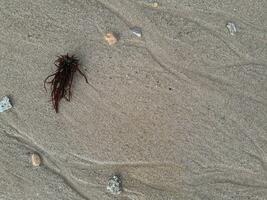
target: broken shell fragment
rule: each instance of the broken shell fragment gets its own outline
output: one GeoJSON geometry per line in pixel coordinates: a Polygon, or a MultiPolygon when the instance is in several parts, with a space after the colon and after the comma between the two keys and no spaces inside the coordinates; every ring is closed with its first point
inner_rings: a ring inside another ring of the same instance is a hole
{"type": "Polygon", "coordinates": [[[5,98],[4,96],[0,102],[0,112],[3,112],[11,108],[12,108],[12,106],[8,97],[6,95],[5,98]]]}
{"type": "Polygon", "coordinates": [[[151,0],[145,0],[145,2],[147,5],[152,7],[155,8],[159,7],[159,3],[157,1],[151,0]]]}
{"type": "Polygon", "coordinates": [[[130,30],[134,35],[138,37],[142,37],[142,29],[139,27],[131,27],[130,30]]]}
{"type": "Polygon", "coordinates": [[[159,6],[158,2],[152,2],[151,5],[152,7],[157,8],[159,6]]]}
{"type": "Polygon", "coordinates": [[[232,22],[228,22],[226,25],[227,28],[230,34],[231,35],[235,35],[235,34],[237,31],[235,24],[232,22]]]}
{"type": "Polygon", "coordinates": [[[31,161],[33,166],[36,167],[37,167],[41,165],[41,158],[39,154],[35,153],[34,152],[31,156],[31,161]]]}
{"type": "Polygon", "coordinates": [[[108,182],[107,189],[111,194],[116,195],[120,194],[122,191],[122,182],[120,176],[116,175],[112,176],[111,178],[109,178],[108,182]]]}
{"type": "Polygon", "coordinates": [[[107,42],[109,45],[115,45],[113,44],[117,43],[118,39],[118,36],[114,33],[110,32],[106,34],[104,38],[107,42]]]}

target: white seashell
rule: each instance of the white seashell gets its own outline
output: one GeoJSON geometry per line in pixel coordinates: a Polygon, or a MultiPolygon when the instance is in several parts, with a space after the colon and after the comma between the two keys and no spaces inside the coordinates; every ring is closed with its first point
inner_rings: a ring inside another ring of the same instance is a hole
{"type": "Polygon", "coordinates": [[[12,106],[10,102],[8,97],[6,95],[5,98],[4,96],[0,102],[0,112],[3,112],[11,108],[12,108],[12,106]]]}
{"type": "Polygon", "coordinates": [[[235,35],[235,34],[237,31],[235,24],[232,22],[228,22],[226,25],[227,28],[230,34],[231,35],[235,35]]]}
{"type": "Polygon", "coordinates": [[[35,153],[34,152],[31,156],[31,161],[33,166],[36,167],[40,166],[42,161],[41,162],[41,158],[39,154],[35,153]]]}
{"type": "Polygon", "coordinates": [[[138,37],[142,37],[142,29],[139,27],[131,27],[130,30],[132,33],[138,37]]]}
{"type": "Polygon", "coordinates": [[[116,175],[115,175],[111,177],[108,181],[107,189],[111,194],[116,195],[120,194],[122,191],[122,182],[120,177],[116,175]]]}

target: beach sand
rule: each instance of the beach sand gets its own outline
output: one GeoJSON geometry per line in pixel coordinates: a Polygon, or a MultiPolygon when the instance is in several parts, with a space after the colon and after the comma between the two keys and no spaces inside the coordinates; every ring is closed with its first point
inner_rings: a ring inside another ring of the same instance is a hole
{"type": "Polygon", "coordinates": [[[0,114],[0,200],[18,200],[73,200],[96,199],[162,200],[243,199],[260,200],[267,199],[267,24],[266,0],[251,1],[247,0],[204,1],[200,0],[159,0],[156,4],[148,0],[4,0],[0,1],[0,97],[7,96],[11,99],[13,108],[0,114]],[[60,101],[59,114],[55,113],[50,100],[50,91],[46,92],[43,87],[43,80],[55,71],[54,62],[57,56],[67,53],[74,54],[81,60],[81,69],[88,78],[90,84],[86,84],[82,76],[75,73],[72,91],[73,95],[70,103],[64,100],[60,101]],[[116,196],[106,190],[108,179],[115,174],[119,174],[122,178],[123,191],[116,196]],[[113,32],[119,35],[117,43],[109,46],[104,37],[107,32],[113,32]],[[30,159],[33,152],[39,154],[42,162],[40,166],[33,166],[30,159]],[[130,32],[132,27],[141,27],[143,36],[138,37],[130,32]],[[227,27],[228,22],[236,26],[236,32],[230,33],[227,27]]]}

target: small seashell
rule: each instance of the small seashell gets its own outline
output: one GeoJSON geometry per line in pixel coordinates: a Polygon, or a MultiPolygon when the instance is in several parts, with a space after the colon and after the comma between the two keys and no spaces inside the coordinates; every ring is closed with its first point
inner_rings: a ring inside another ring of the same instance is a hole
{"type": "Polygon", "coordinates": [[[157,8],[159,6],[158,2],[154,2],[150,4],[152,5],[151,6],[155,8],[157,8]]]}
{"type": "Polygon", "coordinates": [[[117,35],[111,32],[110,32],[106,34],[104,38],[107,42],[109,45],[114,45],[116,42],[117,44],[118,38],[119,37],[115,36],[117,35]]]}
{"type": "Polygon", "coordinates": [[[157,1],[153,0],[144,0],[144,3],[148,6],[155,8],[159,7],[159,3],[157,1]]]}
{"type": "Polygon", "coordinates": [[[5,98],[4,96],[0,102],[0,112],[3,112],[11,108],[12,108],[12,106],[8,97],[6,95],[5,98]]]}
{"type": "Polygon", "coordinates": [[[130,30],[132,33],[138,37],[142,37],[142,29],[139,27],[131,27],[130,30]]]}
{"type": "Polygon", "coordinates": [[[122,182],[120,176],[116,175],[112,176],[111,178],[109,178],[108,182],[107,189],[111,194],[116,195],[120,194],[122,191],[122,182]]]}
{"type": "Polygon", "coordinates": [[[228,22],[226,25],[227,28],[230,34],[231,35],[235,35],[235,34],[237,31],[235,24],[232,22],[228,22]]]}
{"type": "Polygon", "coordinates": [[[35,153],[34,152],[31,156],[31,161],[33,166],[37,167],[41,165],[41,158],[39,154],[35,153]]]}

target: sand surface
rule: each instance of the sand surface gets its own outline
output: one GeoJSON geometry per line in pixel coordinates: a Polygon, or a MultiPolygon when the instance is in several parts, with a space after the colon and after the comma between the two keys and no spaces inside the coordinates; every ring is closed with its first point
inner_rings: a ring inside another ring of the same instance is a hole
{"type": "Polygon", "coordinates": [[[0,0],[0,96],[9,95],[14,107],[8,111],[0,114],[0,200],[83,200],[87,199],[102,200],[112,199],[135,200],[164,200],[241,199],[260,200],[267,199],[267,15],[267,0],[160,0],[157,8],[147,0],[0,0]],[[53,109],[49,95],[43,88],[43,80],[56,69],[53,63],[58,55],[67,53],[74,54],[81,59],[82,68],[91,84],[86,84],[82,76],[78,74],[74,77],[72,102],[62,101],[57,115],[53,109]],[[123,177],[123,193],[115,196],[106,191],[108,177],[117,173],[123,177]],[[103,38],[109,30],[118,33],[121,37],[115,45],[109,46],[103,38]],[[41,154],[43,164],[39,167],[32,167],[29,156],[34,152],[41,154]],[[142,27],[143,37],[137,37],[128,30],[134,26],[142,27]],[[233,22],[236,26],[237,32],[232,36],[226,27],[227,22],[233,22]]]}

